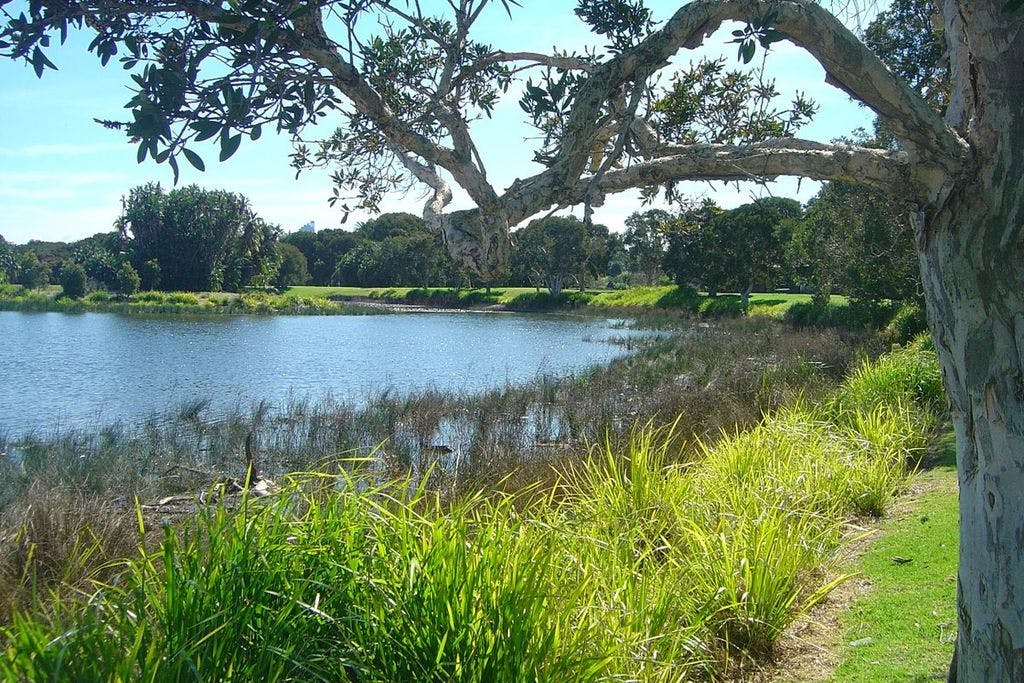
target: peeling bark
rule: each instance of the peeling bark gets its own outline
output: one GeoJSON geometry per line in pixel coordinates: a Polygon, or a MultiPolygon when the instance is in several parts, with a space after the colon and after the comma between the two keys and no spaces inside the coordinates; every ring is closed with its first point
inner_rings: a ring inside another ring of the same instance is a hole
{"type": "Polygon", "coordinates": [[[501,213],[497,211],[484,212],[478,209],[447,213],[442,217],[441,228],[445,243],[451,255],[456,262],[485,280],[489,280],[499,276],[507,264],[510,247],[509,234],[510,228],[507,218],[501,213]]]}
{"type": "Polygon", "coordinates": [[[1024,87],[1024,21],[1001,11],[1002,2],[945,1],[944,11],[955,90],[947,118],[970,143],[974,161],[941,207],[925,207],[918,224],[918,239],[930,320],[946,383],[956,435],[960,498],[960,561],[958,573],[958,637],[950,681],[1024,681],[1024,453],[1024,109],[1020,100],[1024,87]]]}

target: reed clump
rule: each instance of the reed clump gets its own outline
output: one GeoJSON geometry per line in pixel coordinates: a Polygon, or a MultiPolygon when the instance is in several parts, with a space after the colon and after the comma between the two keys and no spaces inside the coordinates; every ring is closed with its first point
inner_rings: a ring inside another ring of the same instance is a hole
{"type": "Polygon", "coordinates": [[[429,487],[430,477],[387,482],[341,465],[326,473],[290,474],[278,496],[243,501],[238,511],[209,505],[187,524],[164,527],[159,545],[141,547],[114,580],[97,581],[79,597],[58,595],[45,614],[19,611],[4,629],[0,673],[11,679],[152,680],[357,680],[563,681],[719,679],[771,655],[781,632],[843,579],[831,569],[838,547],[854,532],[848,522],[865,514],[878,514],[907,482],[942,399],[934,384],[915,382],[935,359],[920,345],[864,365],[828,400],[782,407],[746,430],[734,430],[680,454],[671,425],[635,424],[626,435],[591,446],[585,458],[563,467],[557,481],[510,494],[484,492],[451,497],[429,487]]]}

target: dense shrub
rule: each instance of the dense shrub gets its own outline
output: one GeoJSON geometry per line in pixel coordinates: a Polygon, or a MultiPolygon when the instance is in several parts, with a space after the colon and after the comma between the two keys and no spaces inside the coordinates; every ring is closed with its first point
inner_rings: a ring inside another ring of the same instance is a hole
{"type": "Polygon", "coordinates": [[[884,328],[895,315],[897,308],[893,302],[877,302],[860,300],[847,303],[831,303],[823,305],[816,303],[796,303],[789,307],[783,316],[785,320],[799,327],[836,327],[852,330],[878,330],[884,328]]]}
{"type": "Polygon", "coordinates": [[[507,303],[507,308],[518,311],[548,311],[563,308],[577,308],[587,305],[594,296],[586,292],[570,291],[564,291],[558,295],[553,295],[548,292],[529,292],[520,294],[507,303]]]}
{"type": "Polygon", "coordinates": [[[141,284],[141,279],[138,273],[130,262],[126,261],[122,263],[117,272],[117,285],[120,292],[126,296],[130,296],[139,291],[141,284]]]}
{"type": "Polygon", "coordinates": [[[403,297],[393,297],[398,301],[442,307],[466,307],[499,303],[499,296],[493,293],[489,294],[485,291],[477,289],[467,290],[444,288],[415,288],[410,290],[403,297]]]}
{"type": "Polygon", "coordinates": [[[63,295],[73,299],[77,299],[83,297],[86,293],[87,277],[84,268],[80,265],[70,261],[65,261],[60,268],[58,278],[58,283],[62,288],[63,295]]]}
{"type": "Polygon", "coordinates": [[[141,263],[138,270],[140,278],[140,285],[142,290],[154,290],[159,287],[161,279],[161,271],[158,259],[152,258],[141,263]]]}

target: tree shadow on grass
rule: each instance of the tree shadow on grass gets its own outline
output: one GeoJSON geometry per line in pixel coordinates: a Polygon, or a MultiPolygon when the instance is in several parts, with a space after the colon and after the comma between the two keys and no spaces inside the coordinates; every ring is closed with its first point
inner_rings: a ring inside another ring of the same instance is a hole
{"type": "Polygon", "coordinates": [[[790,301],[786,299],[776,298],[753,298],[752,295],[751,302],[751,306],[774,306],[784,304],[790,301]]]}
{"type": "Polygon", "coordinates": [[[953,430],[949,429],[933,441],[920,460],[919,465],[920,469],[933,469],[956,470],[956,459],[955,436],[953,430]]]}

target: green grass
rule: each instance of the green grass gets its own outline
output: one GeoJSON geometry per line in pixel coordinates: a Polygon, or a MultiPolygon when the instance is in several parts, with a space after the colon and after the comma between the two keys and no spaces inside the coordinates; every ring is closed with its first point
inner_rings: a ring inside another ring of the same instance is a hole
{"type": "MultiPolygon", "coordinates": [[[[600,312],[616,309],[633,309],[647,311],[658,309],[693,311],[704,317],[735,317],[742,314],[738,295],[723,294],[714,298],[689,294],[687,290],[670,285],[629,288],[625,290],[567,290],[557,298],[531,287],[494,287],[488,295],[483,288],[465,289],[397,287],[353,287],[295,286],[280,294],[254,292],[241,295],[143,292],[126,299],[96,291],[77,301],[54,296],[55,292],[26,292],[10,287],[0,293],[0,310],[80,312],[103,311],[123,313],[200,314],[208,313],[303,314],[325,315],[362,312],[356,306],[343,304],[345,299],[376,299],[388,302],[454,308],[501,304],[512,310],[546,311],[570,308],[600,312]]],[[[810,307],[811,295],[763,293],[751,295],[749,314],[782,318],[792,307],[806,312],[794,317],[794,321],[809,324],[829,323],[833,318],[845,320],[846,299],[834,296],[826,317],[810,307]]]]}
{"type": "Polygon", "coordinates": [[[478,494],[450,500],[404,481],[380,483],[370,474],[294,474],[282,493],[260,502],[243,500],[237,513],[215,505],[183,525],[165,528],[158,548],[143,548],[116,580],[100,584],[88,598],[57,598],[47,611],[17,615],[10,627],[0,629],[0,674],[8,679],[207,680],[512,681],[686,680],[722,678],[738,666],[771,656],[780,633],[836,585],[821,569],[833,565],[850,517],[884,508],[909,477],[908,465],[923,443],[929,401],[904,384],[914,373],[885,372],[879,381],[891,384],[866,413],[859,404],[832,402],[817,408],[790,407],[764,419],[758,426],[692,452],[676,453],[669,430],[638,426],[624,443],[601,443],[548,489],[530,488],[512,495],[478,494]]]}
{"type": "MultiPolygon", "coordinates": [[[[622,290],[586,290],[588,297],[584,305],[593,308],[670,308],[689,307],[692,303],[684,296],[680,296],[681,289],[673,285],[663,286],[640,286],[622,290]]],[[[373,288],[346,287],[295,286],[286,291],[286,296],[311,298],[346,297],[378,298],[399,301],[423,291],[410,287],[373,288]]],[[[771,293],[758,293],[750,296],[750,309],[752,314],[780,316],[793,304],[810,304],[811,295],[805,294],[771,293]]],[[[537,297],[537,289],[530,287],[495,287],[491,290],[496,302],[502,304],[513,304],[518,297],[537,297]]],[[[729,303],[736,303],[731,308],[738,308],[738,296],[723,294],[715,300],[701,295],[702,307],[711,309],[713,315],[719,309],[730,309],[729,303]]],[[[833,296],[832,303],[841,306],[846,303],[845,297],[833,296]]],[[[456,291],[446,288],[437,288],[431,291],[456,291]]],[[[484,292],[481,288],[459,292],[484,292]]],[[[565,294],[575,294],[577,290],[568,289],[565,294]]],[[[582,304],[576,299],[572,301],[574,307],[582,304]]],[[[520,307],[525,308],[530,307],[524,302],[520,307]]]]}
{"type": "Polygon", "coordinates": [[[852,568],[870,583],[870,589],[841,617],[842,633],[841,662],[834,674],[834,681],[844,682],[944,680],[952,654],[956,630],[956,576],[958,537],[957,483],[953,439],[950,433],[942,442],[938,462],[919,476],[917,484],[924,492],[905,501],[893,516],[882,523],[878,537],[852,568]],[[905,563],[896,562],[894,558],[911,560],[905,563]]]}

